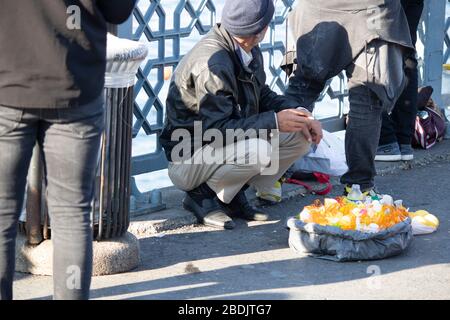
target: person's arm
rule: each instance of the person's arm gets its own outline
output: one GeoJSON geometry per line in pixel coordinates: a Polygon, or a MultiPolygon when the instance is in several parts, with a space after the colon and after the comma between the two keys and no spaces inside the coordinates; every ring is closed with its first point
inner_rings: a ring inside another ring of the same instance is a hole
{"type": "Polygon", "coordinates": [[[267,111],[244,118],[239,117],[237,113],[238,108],[238,104],[233,94],[237,89],[236,79],[227,66],[216,65],[210,67],[206,70],[202,71],[196,80],[196,94],[198,102],[198,111],[202,121],[203,126],[203,130],[214,128],[220,130],[224,135],[227,129],[242,129],[245,131],[249,129],[277,129],[274,111],[267,111]]]}
{"type": "Polygon", "coordinates": [[[311,119],[303,112],[295,109],[287,110],[281,110],[278,114],[273,110],[267,111],[242,118],[236,115],[236,111],[238,106],[233,94],[237,89],[236,79],[226,66],[217,65],[210,67],[199,75],[196,80],[196,93],[198,101],[199,112],[202,122],[203,131],[211,128],[218,129],[226,137],[226,130],[230,129],[234,130],[239,129],[246,131],[250,129],[256,130],[258,136],[258,130],[263,129],[278,129],[282,132],[302,132],[308,141],[320,141],[321,137],[320,122],[311,119]]]}
{"type": "Polygon", "coordinates": [[[112,24],[120,24],[126,21],[132,12],[136,3],[136,0],[97,0],[97,5],[104,17],[106,21],[112,24]]]}
{"type": "Polygon", "coordinates": [[[276,112],[286,109],[290,109],[294,108],[303,107],[296,101],[288,97],[281,95],[279,95],[270,89],[268,85],[264,85],[261,91],[260,101],[261,111],[267,111],[272,110],[276,112]]]}
{"type": "MultiPolygon", "coordinates": [[[[296,108],[303,107],[299,102],[291,98],[284,95],[280,95],[273,91],[266,83],[266,76],[265,72],[261,66],[256,72],[256,77],[258,80],[260,87],[260,110],[264,112],[265,111],[271,111],[278,112],[287,109],[292,109],[296,108]]],[[[261,52],[258,48],[251,52],[253,52],[256,61],[260,61],[260,65],[263,65],[264,60],[261,52]]]]}

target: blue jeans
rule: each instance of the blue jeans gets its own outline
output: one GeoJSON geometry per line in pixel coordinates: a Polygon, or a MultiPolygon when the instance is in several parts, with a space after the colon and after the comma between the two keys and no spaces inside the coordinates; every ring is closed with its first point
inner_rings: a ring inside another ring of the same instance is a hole
{"type": "Polygon", "coordinates": [[[92,272],[92,228],[90,219],[91,203],[94,192],[94,185],[101,135],[104,125],[103,95],[93,102],[76,108],[60,109],[23,109],[0,106],[0,299],[12,299],[12,286],[15,267],[15,241],[19,216],[23,205],[27,174],[33,148],[37,140],[41,148],[47,185],[46,196],[52,231],[52,239],[54,248],[53,261],[54,299],[88,299],[92,272]]]}

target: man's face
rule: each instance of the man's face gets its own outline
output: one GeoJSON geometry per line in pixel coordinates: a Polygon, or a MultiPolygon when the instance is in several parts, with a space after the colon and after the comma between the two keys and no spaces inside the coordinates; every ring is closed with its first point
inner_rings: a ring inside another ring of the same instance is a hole
{"type": "Polygon", "coordinates": [[[258,34],[253,36],[243,37],[234,37],[243,48],[249,51],[251,49],[259,45],[260,41],[261,43],[265,37],[266,33],[268,29],[268,26],[258,34]]]}
{"type": "Polygon", "coordinates": [[[262,42],[264,39],[268,29],[268,26],[266,26],[263,31],[262,31],[258,34],[255,36],[255,46],[262,42]]]}

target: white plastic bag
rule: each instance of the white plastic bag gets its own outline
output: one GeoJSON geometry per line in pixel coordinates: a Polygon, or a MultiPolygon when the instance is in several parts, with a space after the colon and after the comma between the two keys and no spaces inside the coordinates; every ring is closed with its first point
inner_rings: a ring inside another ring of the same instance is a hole
{"type": "Polygon", "coordinates": [[[323,138],[315,150],[313,147],[309,153],[295,162],[292,168],[293,171],[314,172],[318,172],[330,175],[331,176],[340,176],[344,174],[349,170],[346,162],[345,149],[345,144],[344,140],[329,132],[324,130],[323,133],[323,138]]]}
{"type": "Polygon", "coordinates": [[[439,221],[437,217],[424,210],[420,210],[415,212],[410,213],[410,218],[412,219],[412,223],[413,235],[420,235],[432,233],[436,231],[439,225],[439,221]]]}

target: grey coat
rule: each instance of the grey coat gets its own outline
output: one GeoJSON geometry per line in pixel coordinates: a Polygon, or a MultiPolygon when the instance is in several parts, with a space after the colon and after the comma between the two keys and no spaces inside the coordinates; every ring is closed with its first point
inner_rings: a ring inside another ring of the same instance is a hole
{"type": "Polygon", "coordinates": [[[376,39],[398,44],[406,48],[414,49],[411,40],[407,21],[399,0],[299,0],[298,4],[291,13],[289,20],[292,34],[297,43],[297,59],[298,67],[302,69],[302,76],[316,81],[323,82],[335,76],[347,67],[362,51],[367,44],[376,39]]]}

